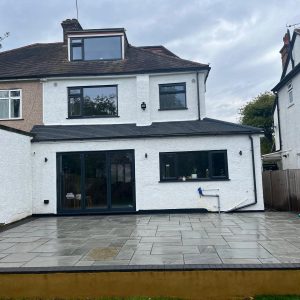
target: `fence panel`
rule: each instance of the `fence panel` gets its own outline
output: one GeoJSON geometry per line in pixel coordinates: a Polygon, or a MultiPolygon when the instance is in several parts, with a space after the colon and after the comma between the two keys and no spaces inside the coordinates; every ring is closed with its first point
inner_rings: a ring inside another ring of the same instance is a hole
{"type": "Polygon", "coordinates": [[[264,195],[265,207],[268,208],[284,211],[300,211],[300,170],[279,170],[277,171],[264,171],[262,176],[263,180],[263,189],[264,195]]]}
{"type": "Polygon", "coordinates": [[[273,171],[264,171],[262,175],[263,187],[264,203],[266,208],[271,208],[272,206],[272,190],[271,173],[273,171]]]}

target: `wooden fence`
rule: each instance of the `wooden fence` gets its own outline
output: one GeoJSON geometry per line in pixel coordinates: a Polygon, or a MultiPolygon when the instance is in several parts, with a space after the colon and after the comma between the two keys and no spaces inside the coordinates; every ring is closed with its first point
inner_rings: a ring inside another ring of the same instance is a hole
{"type": "Polygon", "coordinates": [[[265,207],[271,209],[283,211],[300,211],[300,170],[289,169],[291,170],[265,171],[264,171],[262,176],[263,182],[263,190],[265,207]]]}

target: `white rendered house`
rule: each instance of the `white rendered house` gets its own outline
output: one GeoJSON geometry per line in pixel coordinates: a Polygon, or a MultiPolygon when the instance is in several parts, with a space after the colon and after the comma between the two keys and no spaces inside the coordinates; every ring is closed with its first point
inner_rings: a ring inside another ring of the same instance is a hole
{"type": "Polygon", "coordinates": [[[281,169],[300,169],[300,142],[299,138],[300,126],[300,109],[298,101],[300,97],[300,29],[295,29],[291,39],[289,30],[286,34],[283,39],[284,44],[280,52],[282,56],[282,63],[283,71],[279,83],[272,89],[276,96],[276,99],[274,107],[274,126],[275,148],[275,152],[263,156],[264,161],[276,161],[281,169]]]}
{"type": "MultiPolygon", "coordinates": [[[[0,54],[0,96],[2,91],[15,115],[21,120],[21,108],[26,99],[21,99],[21,91],[27,87],[25,82],[38,82],[42,87],[42,124],[32,127],[29,154],[31,169],[31,206],[27,214],[73,214],[127,212],[162,210],[188,210],[229,211],[238,209],[249,210],[263,210],[260,151],[260,129],[206,118],[205,109],[205,83],[210,69],[208,65],[181,59],[162,46],[136,47],[129,45],[124,28],[83,30],[76,19],[63,21],[64,43],[36,44],[0,54]],[[11,63],[10,68],[4,68],[8,59],[11,63]],[[14,66],[19,72],[9,72],[14,66]],[[14,84],[11,90],[9,85],[17,82],[18,90],[14,84]],[[209,194],[218,195],[219,197],[205,197],[209,194]],[[203,191],[204,196],[199,194],[200,187],[203,191]]],[[[25,215],[20,213],[9,217],[0,216],[0,223],[6,223],[25,215]]],[[[12,148],[0,146],[3,155],[12,148]]],[[[9,116],[6,112],[7,119],[3,118],[4,125],[9,126],[9,116]]],[[[7,107],[2,106],[3,116],[7,107]]],[[[2,127],[3,132],[9,129],[2,127]]]]}

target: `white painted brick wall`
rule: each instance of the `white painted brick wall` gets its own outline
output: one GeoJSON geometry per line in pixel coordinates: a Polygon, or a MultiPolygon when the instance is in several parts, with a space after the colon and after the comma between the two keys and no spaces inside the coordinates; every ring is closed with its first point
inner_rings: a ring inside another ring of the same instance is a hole
{"type": "MultiPolygon", "coordinates": [[[[149,139],[92,141],[86,142],[34,143],[32,149],[35,154],[33,158],[34,173],[33,178],[33,213],[56,213],[57,207],[56,170],[56,152],[109,150],[126,149],[135,149],[136,202],[137,210],[205,208],[215,211],[217,210],[217,203],[215,199],[209,198],[200,198],[197,191],[200,186],[205,189],[219,188],[222,210],[228,210],[238,205],[243,205],[254,201],[254,189],[252,172],[251,146],[249,136],[220,136],[216,137],[190,137],[149,139]],[[159,152],[177,151],[216,150],[227,149],[228,157],[229,181],[185,182],[159,183],[159,152]],[[44,198],[50,200],[49,206],[43,203],[44,198]],[[43,161],[46,156],[49,162],[43,161]],[[149,155],[145,159],[145,153],[149,155]],[[240,150],[243,154],[239,155],[240,150]]],[[[249,207],[248,210],[260,210],[264,209],[262,191],[260,150],[259,137],[255,136],[254,140],[258,201],[257,205],[249,207]]]]}
{"type": "MultiPolygon", "coordinates": [[[[172,121],[183,120],[194,120],[198,118],[196,72],[191,73],[139,75],[130,77],[118,77],[91,79],[65,79],[61,80],[57,79],[49,79],[43,83],[44,93],[44,125],[50,125],[58,124],[61,125],[69,125],[92,124],[137,123],[141,125],[148,125],[152,122],[172,121]],[[68,119],[68,101],[67,88],[74,86],[113,85],[118,84],[118,110],[119,118],[95,118],[73,119],[68,119]],[[188,110],[177,110],[159,111],[159,84],[168,83],[176,83],[179,82],[186,82],[187,91],[186,92],[188,110]],[[147,109],[144,111],[141,110],[141,102],[147,103],[147,109]]],[[[201,118],[205,117],[205,98],[204,73],[199,73],[199,87],[201,106],[201,118]]]]}
{"type": "Polygon", "coordinates": [[[9,223],[23,218],[32,214],[32,170],[30,149],[31,149],[30,137],[0,129],[0,223],[9,223]]]}
{"type": "MultiPolygon", "coordinates": [[[[300,141],[299,137],[300,127],[300,73],[292,79],[293,89],[293,94],[294,104],[292,105],[289,104],[289,99],[287,87],[287,84],[280,89],[278,93],[279,102],[280,120],[281,131],[282,145],[282,150],[287,157],[282,157],[282,163],[283,169],[300,169],[300,141]]],[[[279,147],[279,135],[276,134],[277,133],[275,130],[276,145],[279,147]]],[[[275,126],[276,124],[276,115],[275,117],[275,126]]]]}

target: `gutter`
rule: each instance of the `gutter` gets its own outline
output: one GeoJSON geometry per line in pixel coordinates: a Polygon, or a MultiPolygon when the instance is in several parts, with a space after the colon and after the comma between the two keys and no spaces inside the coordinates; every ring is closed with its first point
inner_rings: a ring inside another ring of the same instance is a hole
{"type": "Polygon", "coordinates": [[[154,69],[150,69],[119,72],[96,73],[92,72],[75,72],[71,74],[70,73],[52,74],[43,74],[23,76],[13,77],[4,77],[0,78],[0,81],[18,80],[29,79],[52,78],[67,78],[80,77],[80,78],[89,76],[94,77],[94,76],[103,77],[108,76],[131,75],[150,74],[152,75],[166,73],[166,74],[182,72],[205,71],[205,70],[209,71],[211,67],[207,66],[200,66],[198,67],[170,68],[154,69]]]}
{"type": "Polygon", "coordinates": [[[255,164],[254,149],[253,138],[250,134],[248,137],[249,137],[251,143],[252,159],[252,165],[253,175],[254,193],[254,202],[241,206],[237,206],[225,212],[232,212],[245,208],[252,206],[257,204],[257,190],[256,177],[255,164]]]}
{"type": "MultiPolygon", "coordinates": [[[[97,140],[101,140],[124,139],[131,139],[146,138],[169,137],[184,137],[207,136],[218,136],[222,135],[226,136],[235,135],[242,135],[251,134],[251,132],[229,132],[229,131],[225,133],[217,132],[194,133],[187,133],[153,134],[140,134],[128,136],[102,136],[86,137],[54,138],[41,138],[37,137],[32,140],[32,143],[54,142],[71,141],[80,141],[97,140]]],[[[33,131],[32,133],[36,136],[40,135],[39,134],[39,133],[33,131]]]]}

